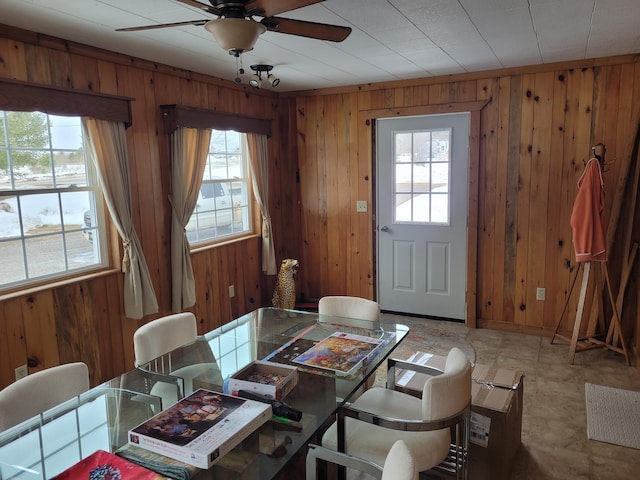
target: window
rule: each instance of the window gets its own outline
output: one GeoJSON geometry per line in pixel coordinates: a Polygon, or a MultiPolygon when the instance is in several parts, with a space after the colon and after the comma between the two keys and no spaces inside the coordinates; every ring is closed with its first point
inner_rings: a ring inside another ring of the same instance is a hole
{"type": "Polygon", "coordinates": [[[395,222],[402,223],[447,224],[450,220],[449,215],[449,190],[451,129],[439,129],[410,132],[395,132],[394,137],[395,183],[395,222]]]}
{"type": "Polygon", "coordinates": [[[248,165],[248,153],[245,146],[244,134],[230,130],[212,130],[209,152],[197,203],[193,213],[186,227],[187,236],[191,245],[197,245],[231,237],[251,231],[250,184],[248,165]]]}
{"type": "Polygon", "coordinates": [[[107,258],[105,237],[99,233],[103,224],[102,197],[93,169],[86,163],[80,117],[58,116],[40,112],[0,111],[0,256],[3,260],[3,274],[0,280],[0,291],[49,279],[59,278],[70,274],[105,267],[107,258]]]}

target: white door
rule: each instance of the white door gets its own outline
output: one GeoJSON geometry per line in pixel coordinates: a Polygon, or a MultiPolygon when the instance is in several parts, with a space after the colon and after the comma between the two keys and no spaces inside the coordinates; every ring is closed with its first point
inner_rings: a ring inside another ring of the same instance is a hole
{"type": "Polygon", "coordinates": [[[454,319],[465,320],[466,260],[469,146],[469,113],[381,119],[377,121],[377,275],[378,301],[384,310],[454,319]]]}

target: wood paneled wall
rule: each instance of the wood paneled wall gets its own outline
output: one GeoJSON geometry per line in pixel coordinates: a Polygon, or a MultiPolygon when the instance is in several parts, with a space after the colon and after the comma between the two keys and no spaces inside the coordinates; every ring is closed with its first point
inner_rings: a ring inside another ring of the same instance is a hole
{"type": "MultiPolygon", "coordinates": [[[[414,114],[416,106],[453,105],[466,102],[488,101],[481,114],[481,131],[479,159],[477,264],[468,268],[475,276],[475,290],[467,297],[476,302],[477,325],[551,335],[561,316],[576,269],[569,221],[579,178],[595,144],[601,142],[607,147],[605,174],[608,214],[625,175],[621,169],[638,126],[634,114],[640,107],[640,57],[629,56],[436,78],[296,93],[302,224],[301,288],[305,297],[313,300],[332,293],[375,297],[375,206],[368,214],[356,213],[356,200],[367,200],[371,206],[375,198],[374,164],[372,160],[373,122],[358,122],[358,118],[367,118],[366,111],[387,109],[391,116],[414,114]],[[546,287],[546,301],[536,301],[536,288],[546,287]]],[[[572,328],[578,296],[574,291],[560,328],[572,328]]],[[[616,265],[620,241],[611,248],[612,278],[620,277],[616,265]]],[[[634,299],[628,307],[633,328],[636,309],[634,299]]],[[[622,215],[621,222],[630,223],[622,215]]]]}
{"type": "MultiPolygon", "coordinates": [[[[294,132],[290,120],[293,100],[278,100],[275,94],[196,74],[22,30],[0,26],[0,77],[77,90],[131,97],[132,125],[126,130],[130,163],[134,222],[142,245],[160,307],[160,313],[138,321],[125,318],[122,297],[122,274],[116,270],[49,289],[3,297],[0,302],[0,388],[14,381],[14,369],[28,361],[30,372],[62,363],[81,360],[89,365],[92,384],[100,383],[133,367],[132,335],[137,327],[157,316],[171,313],[170,238],[170,206],[168,200],[170,189],[169,139],[163,130],[160,104],[176,104],[271,119],[273,134],[268,143],[271,171],[271,198],[277,257],[297,256],[298,236],[297,220],[298,210],[295,144],[290,138],[294,132]]],[[[192,257],[196,279],[197,303],[194,309],[202,333],[269,302],[269,294],[275,280],[261,274],[260,238],[256,237],[194,252],[192,257]],[[235,298],[229,298],[229,285],[235,285],[235,298]]]]}

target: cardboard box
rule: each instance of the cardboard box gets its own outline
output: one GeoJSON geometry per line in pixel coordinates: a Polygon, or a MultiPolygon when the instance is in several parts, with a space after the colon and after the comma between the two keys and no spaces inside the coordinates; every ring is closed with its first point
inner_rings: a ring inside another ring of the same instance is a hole
{"type": "Polygon", "coordinates": [[[232,395],[237,395],[237,391],[244,390],[257,394],[265,396],[270,399],[281,400],[294,388],[298,381],[298,372],[297,368],[292,366],[265,361],[254,361],[233,375],[225,382],[224,389],[224,393],[232,395]]]}
{"type": "MultiPolygon", "coordinates": [[[[500,480],[509,478],[514,459],[521,442],[524,372],[477,364],[473,367],[472,378],[471,432],[470,447],[470,465],[469,477],[475,480],[500,480]]],[[[420,395],[428,375],[399,370],[396,374],[396,385],[401,390],[414,395],[420,395]]],[[[440,369],[444,368],[446,358],[423,352],[416,352],[406,360],[440,369]]]]}
{"type": "Polygon", "coordinates": [[[128,433],[129,443],[153,452],[202,469],[208,469],[272,417],[272,407],[267,403],[244,399],[207,390],[200,389],[132,429],[128,433]]]}

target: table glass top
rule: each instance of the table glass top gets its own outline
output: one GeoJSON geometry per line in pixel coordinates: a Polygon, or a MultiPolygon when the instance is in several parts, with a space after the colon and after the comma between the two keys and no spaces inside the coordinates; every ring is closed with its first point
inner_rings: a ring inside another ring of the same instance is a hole
{"type": "MultiPolygon", "coordinates": [[[[371,322],[341,317],[331,317],[309,312],[260,308],[199,337],[194,343],[177,349],[167,356],[142,367],[151,371],[169,373],[184,383],[184,394],[200,388],[222,392],[224,380],[257,359],[297,366],[299,379],[296,386],[283,400],[290,406],[303,412],[301,422],[268,421],[210,469],[198,471],[195,479],[274,479],[284,470],[295,455],[330,423],[338,407],[358,391],[408,333],[408,328],[392,321],[371,322]],[[378,345],[366,358],[346,373],[299,364],[293,358],[311,346],[337,332],[371,338],[378,345]],[[202,371],[192,378],[180,378],[180,371],[194,365],[203,365],[202,371]]],[[[134,369],[58,407],[54,414],[42,415],[0,434],[0,478],[48,479],[99,448],[115,452],[127,443],[127,431],[160,410],[161,399],[149,393],[149,377],[140,369],[134,369]],[[56,432],[65,426],[57,419],[70,417],[81,418],[78,412],[93,409],[89,415],[101,422],[72,426],[73,438],[64,442],[56,432]],[[16,463],[17,453],[26,449],[31,453],[16,463]],[[65,454],[56,454],[64,449],[65,454]]]]}

